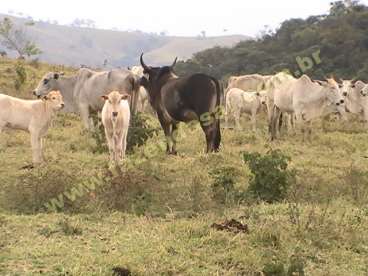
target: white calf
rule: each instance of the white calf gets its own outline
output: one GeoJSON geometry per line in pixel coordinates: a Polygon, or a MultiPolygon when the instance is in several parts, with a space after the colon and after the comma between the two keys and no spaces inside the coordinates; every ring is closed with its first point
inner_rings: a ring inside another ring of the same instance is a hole
{"type": "Polygon", "coordinates": [[[262,104],[265,104],[266,98],[266,94],[264,91],[258,92],[244,92],[243,90],[236,88],[231,88],[228,92],[226,96],[226,115],[225,113],[226,126],[228,123],[228,116],[231,114],[234,118],[237,129],[240,129],[240,117],[241,113],[245,113],[251,116],[251,119],[253,130],[256,130],[256,116],[261,110],[262,104]]]}
{"type": "Polygon", "coordinates": [[[50,125],[53,116],[55,112],[63,108],[64,104],[62,96],[59,91],[52,91],[40,100],[24,100],[0,94],[0,133],[6,127],[28,131],[31,135],[31,143],[33,155],[33,163],[35,164],[42,163],[44,160],[42,150],[42,139],[46,134],[50,125]]]}
{"type": "Polygon", "coordinates": [[[125,153],[127,144],[127,137],[130,119],[130,111],[128,99],[129,95],[125,93],[121,95],[118,91],[114,91],[109,94],[102,97],[105,101],[102,111],[102,122],[105,129],[105,133],[109,148],[110,156],[110,160],[117,162],[125,157],[125,153]]]}

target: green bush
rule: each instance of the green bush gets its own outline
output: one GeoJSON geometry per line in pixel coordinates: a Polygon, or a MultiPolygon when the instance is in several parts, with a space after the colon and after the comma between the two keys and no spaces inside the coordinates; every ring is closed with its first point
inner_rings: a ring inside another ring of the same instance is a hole
{"type": "Polygon", "coordinates": [[[22,64],[18,63],[15,68],[16,76],[14,83],[14,87],[18,92],[25,83],[27,79],[27,73],[25,68],[22,64]]]}
{"type": "Polygon", "coordinates": [[[95,113],[91,113],[91,117],[93,121],[94,128],[92,132],[91,131],[91,135],[94,140],[96,144],[92,149],[92,152],[95,153],[101,154],[109,151],[105,135],[104,127],[101,120],[98,118],[98,114],[94,112],[95,113]]]}
{"type": "Polygon", "coordinates": [[[254,198],[270,203],[281,201],[286,198],[289,187],[295,182],[296,175],[294,171],[288,169],[288,163],[291,159],[277,150],[270,150],[267,154],[262,156],[260,153],[244,153],[243,157],[246,164],[248,164],[250,169],[253,174],[247,192],[254,198]]]}
{"type": "Polygon", "coordinates": [[[131,117],[130,126],[128,133],[127,144],[127,152],[132,152],[134,149],[134,147],[138,147],[144,145],[148,139],[153,137],[160,129],[158,125],[156,120],[149,115],[140,112],[131,117]]]}
{"type": "Polygon", "coordinates": [[[210,174],[214,180],[212,187],[212,192],[214,200],[222,204],[226,204],[234,201],[238,193],[235,188],[235,180],[234,176],[236,172],[236,169],[232,167],[221,167],[211,171],[210,174]]]}

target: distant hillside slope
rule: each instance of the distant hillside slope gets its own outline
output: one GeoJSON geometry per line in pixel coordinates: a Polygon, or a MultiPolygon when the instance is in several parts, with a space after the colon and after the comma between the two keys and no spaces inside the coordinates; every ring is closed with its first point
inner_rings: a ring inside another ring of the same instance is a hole
{"type": "MultiPolygon", "coordinates": [[[[146,59],[148,63],[162,64],[171,63],[174,57],[177,56],[181,59],[188,59],[195,53],[202,50],[216,46],[232,46],[240,41],[249,39],[249,37],[239,35],[203,38],[162,36],[144,33],[139,31],[133,32],[127,32],[86,28],[81,28],[58,25],[40,22],[36,22],[34,26],[27,27],[27,34],[33,39],[43,52],[40,56],[41,61],[57,64],[64,64],[74,66],[78,66],[81,64],[100,67],[107,59],[109,67],[135,65],[141,52],[146,52],[146,59]]],[[[11,18],[17,24],[23,25],[30,20],[4,15],[0,15],[1,20],[6,16],[11,18]]]]}

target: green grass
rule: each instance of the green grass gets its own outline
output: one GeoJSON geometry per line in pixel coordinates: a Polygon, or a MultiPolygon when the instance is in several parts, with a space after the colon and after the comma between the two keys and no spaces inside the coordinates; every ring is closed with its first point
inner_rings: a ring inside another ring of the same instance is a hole
{"type": "MultiPolygon", "coordinates": [[[[7,131],[0,136],[0,275],[111,275],[114,267],[128,268],[134,275],[263,275],[291,275],[293,271],[303,270],[305,275],[368,275],[368,215],[367,134],[358,122],[342,125],[338,122],[325,122],[323,131],[320,123],[316,123],[316,130],[311,143],[302,143],[301,135],[292,136],[284,135],[275,143],[269,142],[264,119],[258,132],[251,133],[249,121],[243,121],[244,131],[223,130],[223,149],[217,154],[204,155],[205,144],[203,134],[198,125],[181,127],[178,145],[179,156],[166,156],[162,132],[147,141],[145,146],[136,149],[126,159],[121,172],[108,168],[108,153],[96,151],[97,145],[91,136],[82,130],[82,124],[77,116],[60,114],[55,121],[46,138],[46,164],[33,170],[21,169],[32,161],[28,133],[7,131]],[[232,169],[236,191],[246,191],[251,175],[242,158],[242,152],[256,151],[265,154],[271,148],[280,150],[291,157],[290,167],[297,171],[297,184],[292,187],[285,201],[277,204],[256,203],[250,200],[219,202],[213,194],[213,171],[224,167],[232,169]],[[56,212],[50,212],[43,206],[51,199],[83,183],[95,183],[95,189],[88,190],[74,200],[65,199],[65,206],[56,212]],[[227,219],[235,219],[249,226],[249,233],[235,233],[215,230],[210,226],[214,223],[221,223],[227,219]]],[[[12,94],[11,83],[0,88],[8,87],[12,94]]],[[[1,74],[0,83],[6,83],[1,74]]]]}

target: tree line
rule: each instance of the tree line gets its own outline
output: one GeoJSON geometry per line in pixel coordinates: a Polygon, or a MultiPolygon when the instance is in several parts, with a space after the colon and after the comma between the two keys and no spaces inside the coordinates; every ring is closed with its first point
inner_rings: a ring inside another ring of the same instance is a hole
{"type": "Polygon", "coordinates": [[[176,68],[179,75],[186,75],[196,72],[203,72],[225,80],[231,75],[238,75],[258,73],[263,74],[272,74],[286,70],[298,77],[300,73],[305,73],[316,79],[321,79],[332,75],[338,78],[350,79],[355,78],[368,82],[368,7],[358,1],[338,1],[331,3],[329,14],[312,16],[306,19],[292,19],[284,21],[276,31],[267,30],[261,33],[261,37],[255,40],[243,41],[231,48],[221,47],[216,47],[196,53],[192,58],[186,61],[179,62],[176,68]],[[318,54],[319,62],[311,63],[317,52],[318,54]]]}

